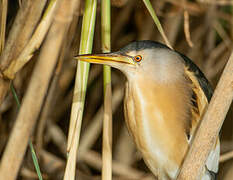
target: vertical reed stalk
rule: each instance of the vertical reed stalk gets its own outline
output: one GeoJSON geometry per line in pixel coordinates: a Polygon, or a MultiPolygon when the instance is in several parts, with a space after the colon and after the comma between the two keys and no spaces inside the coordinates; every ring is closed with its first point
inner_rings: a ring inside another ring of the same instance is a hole
{"type": "Polygon", "coordinates": [[[11,63],[9,65],[4,71],[3,73],[5,77],[9,79],[13,79],[16,73],[33,57],[34,53],[41,45],[46,35],[54,17],[54,13],[56,9],[57,1],[58,0],[51,0],[49,4],[48,5],[47,9],[46,9],[40,22],[28,43],[25,46],[18,56],[17,58],[12,59],[11,63]]]}
{"type": "Polygon", "coordinates": [[[69,1],[63,0],[58,4],[60,5],[55,17],[54,22],[51,27],[49,31],[47,39],[44,43],[39,57],[31,78],[31,80],[25,95],[18,115],[11,134],[1,161],[0,168],[0,175],[1,179],[5,179],[10,180],[16,179],[18,171],[22,162],[25,151],[28,144],[29,138],[33,130],[36,123],[37,118],[41,110],[43,101],[47,93],[47,89],[55,66],[56,64],[60,49],[70,23],[72,19],[73,11],[76,5],[77,0],[69,1]]]}
{"type": "MultiPolygon", "coordinates": [[[[111,80],[111,70],[110,66],[105,65],[103,66],[104,86],[104,108],[103,129],[103,134],[102,155],[102,180],[111,180],[112,178],[112,104],[111,99],[112,101],[111,80]]],[[[102,49],[103,53],[110,52],[111,46],[111,42],[110,38],[111,34],[111,12],[110,8],[111,8],[110,0],[102,0],[101,5],[101,25],[102,45],[102,49]]]]}
{"type": "MultiPolygon", "coordinates": [[[[71,113],[69,131],[67,149],[68,157],[65,171],[64,180],[71,180],[75,178],[76,160],[76,156],[78,148],[81,128],[84,105],[86,90],[88,76],[89,70],[89,63],[79,61],[77,69],[76,76],[72,106],[71,113]]],[[[91,53],[92,49],[95,22],[96,12],[97,0],[85,0],[85,7],[82,26],[81,38],[79,54],[86,54],[91,53]]]]}
{"type": "Polygon", "coordinates": [[[1,12],[0,17],[0,55],[4,47],[5,43],[5,38],[6,22],[7,14],[8,0],[1,0],[0,3],[0,14],[1,12]]]}
{"type": "MultiPolygon", "coordinates": [[[[29,140],[29,145],[31,152],[33,163],[37,173],[38,177],[39,180],[43,180],[39,165],[38,161],[33,145],[31,140],[29,140]]],[[[11,84],[11,91],[17,104],[18,110],[19,110],[21,105],[19,99],[15,90],[12,83],[11,84]]]]}
{"type": "MultiPolygon", "coordinates": [[[[30,39],[33,32],[40,18],[47,0],[35,0],[31,1],[23,1],[21,6],[17,13],[17,15],[11,28],[6,42],[3,50],[0,57],[0,68],[1,72],[5,70],[14,58],[16,58],[30,39]]],[[[0,78],[0,104],[1,104],[5,97],[7,93],[10,86],[10,80],[1,73],[0,78]]]]}

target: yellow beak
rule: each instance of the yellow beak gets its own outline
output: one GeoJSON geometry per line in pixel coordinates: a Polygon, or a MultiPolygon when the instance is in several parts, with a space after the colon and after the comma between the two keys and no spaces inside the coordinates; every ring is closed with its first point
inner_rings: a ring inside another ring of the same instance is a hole
{"type": "Polygon", "coordinates": [[[92,63],[103,64],[113,66],[118,64],[122,64],[135,65],[135,63],[132,57],[130,56],[124,55],[113,53],[108,53],[104,54],[95,54],[85,55],[81,55],[74,57],[75,59],[83,61],[92,63]]]}

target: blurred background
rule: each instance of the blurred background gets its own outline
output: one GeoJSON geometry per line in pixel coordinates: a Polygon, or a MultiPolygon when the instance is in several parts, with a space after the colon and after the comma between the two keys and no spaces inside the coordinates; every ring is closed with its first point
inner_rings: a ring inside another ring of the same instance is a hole
{"type": "MultiPolygon", "coordinates": [[[[233,1],[229,0],[151,0],[154,9],[173,48],[191,58],[202,70],[214,88],[230,55],[233,45],[233,1]]],[[[71,58],[78,54],[84,5],[82,0],[80,6],[76,11],[61,49],[50,83],[31,138],[37,155],[42,173],[44,179],[62,179],[66,162],[66,150],[67,138],[77,62],[71,58]]],[[[77,178],[86,180],[101,179],[102,124],[103,100],[103,86],[102,65],[91,65],[88,82],[85,106],[77,164],[77,178]]],[[[113,179],[153,179],[140,154],[136,149],[132,139],[129,135],[124,123],[123,106],[124,84],[125,78],[119,70],[112,69],[112,84],[113,96],[112,100],[113,118],[113,179]]],[[[111,0],[111,45],[112,51],[117,50],[132,41],[137,40],[152,40],[164,42],[145,6],[142,1],[128,0],[111,0]]],[[[231,156],[222,158],[220,164],[219,179],[229,180],[233,179],[233,110],[232,105],[221,130],[221,155],[231,152],[231,156]]],[[[0,157],[2,156],[13,126],[18,114],[18,107],[12,93],[9,89],[0,107],[0,157]]],[[[21,102],[30,83],[30,79],[40,53],[42,49],[38,48],[31,59],[15,76],[12,83],[21,102]]],[[[24,1],[10,0],[8,4],[5,28],[5,34],[6,40],[13,27],[18,10],[24,7],[24,1]]],[[[29,148],[28,148],[18,175],[18,179],[38,179],[35,171],[29,148]]],[[[93,48],[94,53],[101,53],[100,1],[98,1],[93,48]]],[[[20,48],[15,43],[15,57],[17,57],[28,42],[26,41],[20,48]]],[[[45,2],[41,12],[45,10],[49,1],[45,2]]],[[[37,25],[43,16],[39,16],[37,25]]],[[[4,0],[0,0],[2,6],[4,0]]]]}

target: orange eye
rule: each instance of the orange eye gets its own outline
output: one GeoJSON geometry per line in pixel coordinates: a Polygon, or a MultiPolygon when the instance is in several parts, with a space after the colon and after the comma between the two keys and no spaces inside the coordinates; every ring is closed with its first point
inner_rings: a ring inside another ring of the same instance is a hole
{"type": "Polygon", "coordinates": [[[138,55],[134,57],[134,59],[136,62],[140,62],[142,60],[142,56],[138,55]]]}

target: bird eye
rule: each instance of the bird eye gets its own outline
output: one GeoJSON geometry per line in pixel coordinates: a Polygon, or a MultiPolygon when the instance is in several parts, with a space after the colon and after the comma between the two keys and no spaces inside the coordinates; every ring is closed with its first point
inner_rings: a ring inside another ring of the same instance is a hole
{"type": "Polygon", "coordinates": [[[142,56],[138,55],[134,57],[134,59],[136,62],[140,62],[142,60],[142,56]]]}

